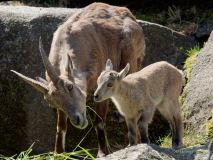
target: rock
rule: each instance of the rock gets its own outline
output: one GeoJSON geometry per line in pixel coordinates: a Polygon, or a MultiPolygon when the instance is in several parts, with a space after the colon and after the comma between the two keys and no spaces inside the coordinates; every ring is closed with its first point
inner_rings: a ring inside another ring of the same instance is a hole
{"type": "Polygon", "coordinates": [[[20,5],[24,6],[22,5],[24,4],[19,1],[3,1],[5,2],[0,2],[0,6],[1,5],[9,6],[7,5],[12,6],[10,5],[14,6],[18,6],[20,5]]]}
{"type": "Polygon", "coordinates": [[[209,153],[207,147],[207,145],[203,146],[199,146],[186,148],[185,149],[175,150],[167,148],[162,148],[158,146],[155,145],[139,144],[138,145],[125,148],[125,149],[120,150],[108,155],[107,156],[102,158],[98,158],[97,160],[150,160],[176,160],[203,160],[207,159],[209,153]]]}
{"type": "Polygon", "coordinates": [[[209,121],[212,119],[213,99],[213,44],[213,32],[212,32],[206,44],[203,49],[199,52],[198,56],[192,68],[191,78],[189,82],[187,84],[184,90],[183,96],[184,96],[183,110],[184,110],[186,124],[186,128],[193,133],[198,133],[204,135],[206,134],[205,125],[209,121]]]}
{"type": "Polygon", "coordinates": [[[196,32],[195,35],[198,39],[203,38],[209,37],[209,36],[213,29],[213,20],[209,20],[203,23],[199,24],[196,32]]]}
{"type": "MultiPolygon", "coordinates": [[[[13,154],[26,149],[35,141],[34,150],[36,152],[42,152],[53,151],[56,128],[56,123],[55,111],[48,106],[48,105],[43,99],[42,95],[26,84],[10,71],[12,69],[31,77],[39,76],[44,77],[44,67],[38,49],[38,40],[41,35],[47,54],[50,48],[52,36],[57,27],[76,11],[78,9],[52,8],[39,8],[23,6],[0,6],[0,91],[0,135],[1,139],[0,144],[0,153],[5,154],[13,154]]],[[[147,65],[153,62],[161,60],[166,60],[174,64],[181,64],[184,60],[184,56],[181,55],[181,49],[189,48],[194,44],[193,40],[170,29],[159,25],[143,21],[139,21],[144,30],[147,46],[146,55],[144,65],[147,65]]],[[[121,129],[121,125],[113,122],[108,122],[108,135],[109,139],[114,138],[118,142],[122,139],[126,146],[127,142],[125,123],[121,124],[125,127],[121,129]],[[118,132],[113,128],[118,128],[120,132],[118,132]]],[[[82,131],[69,126],[67,141],[68,150],[70,150],[77,145],[89,129],[82,131]]],[[[95,132],[93,129],[82,144],[89,148],[97,147],[97,142],[95,132]]]]}
{"type": "Polygon", "coordinates": [[[33,88],[26,84],[10,71],[11,69],[16,70],[31,77],[40,76],[44,77],[44,69],[38,49],[38,39],[41,35],[45,45],[46,51],[48,51],[51,42],[52,36],[58,25],[64,21],[68,16],[74,13],[77,9],[44,8],[40,8],[21,6],[17,7],[7,6],[0,6],[0,86],[0,135],[1,139],[0,144],[0,153],[13,154],[25,150],[35,141],[35,152],[42,152],[53,151],[55,137],[56,127],[55,113],[54,112],[43,99],[42,95],[36,92],[33,88]]]}
{"type": "Polygon", "coordinates": [[[190,48],[196,44],[195,40],[193,38],[177,32],[171,29],[161,25],[144,21],[137,20],[142,27],[144,31],[145,36],[146,48],[146,54],[144,62],[143,61],[143,66],[146,66],[152,63],[163,60],[170,62],[172,64],[181,68],[182,62],[183,64],[186,58],[185,51],[190,48]]]}

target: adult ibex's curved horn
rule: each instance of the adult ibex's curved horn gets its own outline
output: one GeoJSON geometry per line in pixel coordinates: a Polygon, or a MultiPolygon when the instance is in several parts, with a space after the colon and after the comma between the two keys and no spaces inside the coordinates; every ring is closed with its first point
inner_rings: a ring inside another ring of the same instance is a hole
{"type": "Polygon", "coordinates": [[[39,48],[42,58],[44,65],[46,69],[48,75],[53,82],[54,83],[56,83],[57,82],[59,78],[57,73],[55,71],[52,65],[48,59],[46,54],[43,48],[41,37],[39,39],[39,48]]]}
{"type": "Polygon", "coordinates": [[[48,93],[48,89],[47,85],[44,84],[40,82],[25,76],[24,75],[13,70],[10,70],[21,78],[26,82],[35,88],[39,91],[45,94],[47,91],[48,93]]]}

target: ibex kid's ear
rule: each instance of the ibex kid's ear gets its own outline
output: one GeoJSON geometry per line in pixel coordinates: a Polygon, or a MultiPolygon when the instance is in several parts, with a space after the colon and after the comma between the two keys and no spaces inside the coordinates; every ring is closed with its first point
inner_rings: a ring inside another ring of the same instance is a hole
{"type": "Polygon", "coordinates": [[[118,75],[119,79],[121,79],[125,78],[129,71],[130,67],[129,62],[122,71],[120,71],[118,75]]]}
{"type": "Polygon", "coordinates": [[[105,70],[109,71],[113,69],[113,65],[110,59],[108,59],[106,63],[106,65],[105,70]]]}

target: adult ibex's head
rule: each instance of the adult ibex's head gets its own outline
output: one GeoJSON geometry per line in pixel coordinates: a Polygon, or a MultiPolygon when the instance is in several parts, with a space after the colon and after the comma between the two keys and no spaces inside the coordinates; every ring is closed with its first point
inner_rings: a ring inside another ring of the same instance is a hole
{"type": "Polygon", "coordinates": [[[39,91],[43,93],[46,100],[54,107],[63,111],[66,113],[70,120],[72,124],[76,127],[81,129],[85,128],[88,124],[88,121],[86,117],[86,94],[76,85],[73,77],[73,73],[72,62],[69,57],[69,56],[66,57],[64,61],[63,71],[62,71],[61,75],[58,75],[54,68],[48,59],[42,45],[41,38],[39,40],[39,47],[43,62],[46,69],[46,73],[50,79],[50,81],[49,82],[44,79],[39,77],[35,80],[25,76],[24,75],[13,70],[10,70],[13,72],[23,79],[26,82],[32,86],[39,91]]]}
{"type": "Polygon", "coordinates": [[[106,63],[106,67],[104,71],[102,72],[98,78],[97,83],[98,86],[94,94],[94,101],[99,102],[105,100],[109,98],[114,94],[118,87],[122,79],[126,76],[129,71],[129,69],[130,67],[128,63],[125,68],[122,71],[118,72],[115,71],[114,72],[112,63],[110,59],[108,59],[106,63]]]}

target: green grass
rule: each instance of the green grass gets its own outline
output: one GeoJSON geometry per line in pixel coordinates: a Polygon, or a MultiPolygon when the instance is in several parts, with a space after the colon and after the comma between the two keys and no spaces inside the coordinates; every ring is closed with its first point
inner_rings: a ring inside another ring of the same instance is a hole
{"type": "MultiPolygon", "coordinates": [[[[84,136],[73,150],[72,152],[66,153],[66,152],[59,154],[53,152],[45,153],[37,155],[32,155],[33,149],[33,143],[26,151],[22,151],[21,153],[14,155],[10,157],[6,157],[6,156],[0,154],[0,160],[77,160],[82,159],[93,160],[97,159],[90,153],[92,150],[93,149],[86,149],[80,146],[81,144],[87,136],[91,131],[94,125],[89,115],[88,115],[90,123],[92,124],[91,128],[88,130],[84,136]]],[[[97,114],[92,108],[88,107],[91,110],[97,114]]]]}
{"type": "Polygon", "coordinates": [[[3,160],[75,160],[84,159],[91,160],[95,160],[95,158],[90,152],[91,150],[84,149],[83,147],[78,146],[79,150],[77,151],[73,151],[73,152],[57,154],[52,152],[42,154],[38,155],[31,155],[31,154],[33,150],[33,145],[31,145],[28,150],[21,152],[20,154],[9,157],[8,157],[1,155],[0,154],[0,159],[3,160]]]}
{"type": "MultiPolygon", "coordinates": [[[[72,151],[72,152],[57,154],[53,152],[50,152],[37,155],[33,155],[33,145],[30,146],[26,151],[22,151],[21,153],[14,155],[10,157],[5,156],[0,154],[0,160],[77,160],[81,159],[94,160],[96,159],[93,153],[97,152],[97,148],[93,149],[86,149],[81,146],[82,143],[90,132],[91,132],[93,127],[94,127],[93,121],[93,117],[89,117],[92,116],[88,114],[88,119],[91,125],[90,129],[89,129],[80,141],[72,151]]],[[[108,150],[112,150],[110,146],[106,131],[105,132],[106,137],[105,138],[107,146],[110,149],[108,150]]],[[[95,115],[99,116],[94,109],[88,106],[87,105],[88,110],[89,110],[95,114],[95,115]]]]}
{"type": "Polygon", "coordinates": [[[187,51],[186,54],[188,56],[185,62],[184,67],[186,70],[186,77],[188,81],[191,77],[192,68],[193,64],[194,63],[199,52],[201,48],[198,46],[194,46],[194,47],[187,51]]]}

